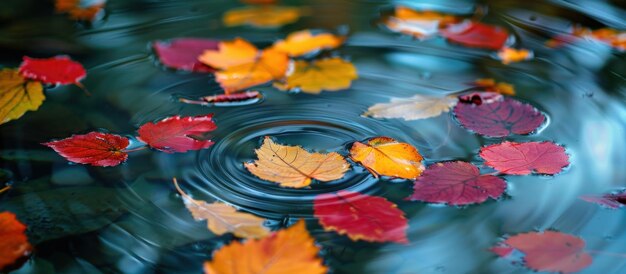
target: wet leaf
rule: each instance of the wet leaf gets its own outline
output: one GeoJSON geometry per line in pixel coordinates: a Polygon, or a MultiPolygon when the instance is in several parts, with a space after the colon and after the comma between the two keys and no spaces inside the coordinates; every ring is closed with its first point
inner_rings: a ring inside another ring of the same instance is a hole
{"type": "Polygon", "coordinates": [[[626,51],[626,31],[619,31],[614,29],[606,28],[595,30],[591,32],[591,37],[595,39],[605,43],[614,48],[622,51],[626,51]]]}
{"type": "Polygon", "coordinates": [[[282,90],[291,90],[296,89],[305,93],[318,94],[322,91],[337,91],[349,88],[353,80],[358,78],[357,72],[355,66],[348,61],[335,57],[337,58],[322,59],[309,62],[301,60],[295,61],[295,67],[287,76],[283,82],[275,82],[274,86],[282,90]]]}
{"type": "Polygon", "coordinates": [[[20,73],[26,78],[42,82],[42,83],[58,85],[74,84],[78,86],[82,86],[79,81],[86,76],[86,71],[81,64],[72,60],[66,56],[58,56],[50,58],[39,59],[27,57],[25,56],[22,63],[19,68],[20,73]]]}
{"type": "Polygon", "coordinates": [[[587,38],[602,42],[614,48],[622,51],[626,50],[626,32],[609,28],[603,28],[595,30],[591,30],[590,28],[574,25],[568,34],[561,34],[554,37],[546,42],[546,45],[553,48],[560,47],[567,44],[573,43],[580,39],[587,38]]]}
{"type": "Polygon", "coordinates": [[[226,12],[223,17],[223,24],[229,27],[243,25],[248,25],[260,28],[273,28],[296,22],[303,14],[304,12],[301,8],[284,6],[266,5],[261,6],[251,6],[232,9],[226,12]]]}
{"type": "Polygon", "coordinates": [[[562,146],[549,142],[531,142],[519,143],[506,141],[502,143],[483,147],[480,152],[480,156],[485,160],[485,165],[492,167],[502,173],[514,175],[524,175],[532,173],[552,175],[556,174],[569,165],[569,157],[562,146]]]}
{"type": "Polygon", "coordinates": [[[289,65],[289,59],[287,55],[281,52],[271,49],[260,51],[255,46],[240,38],[237,38],[231,41],[224,41],[220,42],[218,50],[207,50],[198,58],[201,62],[215,68],[222,69],[215,74],[216,80],[227,93],[245,89],[284,77],[289,65]]]}
{"type": "Polygon", "coordinates": [[[190,104],[209,105],[237,105],[258,102],[262,97],[261,93],[257,91],[245,91],[247,92],[232,94],[222,94],[202,97],[197,100],[180,99],[180,101],[186,103],[190,104]]]}
{"type": "Polygon", "coordinates": [[[199,200],[195,200],[180,189],[175,179],[173,180],[177,190],[183,198],[184,203],[196,221],[201,221],[206,220],[208,229],[217,235],[222,235],[229,232],[240,238],[262,238],[270,233],[269,229],[263,225],[265,219],[256,216],[248,213],[238,212],[236,208],[224,203],[216,202],[210,204],[204,201],[199,200]]]}
{"type": "Polygon", "coordinates": [[[339,47],[343,42],[345,38],[328,33],[320,33],[314,34],[309,30],[302,30],[300,31],[294,32],[288,35],[285,40],[280,40],[275,42],[273,48],[277,50],[285,53],[292,57],[296,57],[316,52],[322,50],[333,49],[339,47]]]}
{"type": "Polygon", "coordinates": [[[516,94],[515,91],[514,86],[508,83],[504,82],[497,82],[493,79],[489,78],[485,78],[481,79],[477,79],[474,83],[476,86],[481,88],[485,91],[490,92],[494,92],[499,93],[505,95],[509,95],[511,96],[516,94]]]}
{"type": "Polygon", "coordinates": [[[349,191],[340,191],[336,193],[317,195],[314,202],[314,216],[319,219],[320,224],[328,231],[335,231],[339,234],[346,235],[353,241],[362,240],[373,242],[393,242],[407,244],[408,240],[406,236],[406,231],[408,227],[407,221],[402,211],[396,207],[397,205],[381,197],[371,196],[349,191]]]}
{"type": "Polygon", "coordinates": [[[521,61],[528,60],[533,58],[533,52],[529,50],[525,49],[516,49],[512,48],[504,47],[497,53],[498,58],[502,61],[503,64],[508,64],[521,61]]]}
{"type": "Polygon", "coordinates": [[[8,268],[15,265],[22,259],[30,255],[32,248],[25,233],[27,227],[19,221],[13,213],[7,212],[0,212],[0,272],[4,272],[9,270],[8,268]]]}
{"type": "Polygon", "coordinates": [[[255,274],[259,273],[272,274],[286,274],[290,273],[307,274],[321,274],[327,272],[327,268],[322,264],[322,260],[318,257],[319,249],[315,244],[313,239],[306,229],[305,222],[301,220],[289,228],[281,230],[267,237],[257,240],[249,240],[244,243],[236,241],[220,249],[213,254],[212,261],[206,262],[204,266],[205,273],[210,274],[255,274]]]}
{"type": "MultiPolygon", "coordinates": [[[[508,247],[519,251],[524,254],[524,264],[529,268],[538,271],[570,273],[580,271],[592,263],[592,257],[584,251],[585,244],[584,240],[573,235],[552,231],[545,231],[543,232],[532,232],[520,234],[510,237],[496,246],[501,250],[508,247]]],[[[502,255],[508,255],[511,253],[501,252],[502,255]]]]}
{"type": "Polygon", "coordinates": [[[621,191],[613,193],[609,193],[599,196],[593,196],[589,195],[581,196],[580,198],[585,201],[598,204],[607,208],[613,209],[617,209],[622,207],[626,205],[626,191],[621,191]]]}
{"type": "Polygon", "coordinates": [[[48,142],[43,144],[53,149],[63,157],[72,162],[97,166],[116,166],[127,160],[128,156],[124,150],[129,144],[129,139],[118,135],[95,132],[91,132],[83,135],[75,135],[61,140],[48,142]]]}
{"type": "Polygon", "coordinates": [[[277,183],[284,187],[301,188],[310,185],[313,179],[324,182],[340,179],[349,168],[349,165],[341,155],[335,152],[327,153],[311,153],[298,146],[288,146],[277,144],[269,137],[265,137],[263,144],[259,149],[255,150],[258,160],[244,164],[249,171],[261,179],[277,183]]]}
{"type": "Polygon", "coordinates": [[[41,83],[24,79],[18,71],[14,69],[2,69],[0,72],[0,124],[3,124],[12,120],[15,120],[21,117],[28,111],[34,111],[38,109],[45,99],[45,97],[41,83]]]}
{"type": "Polygon", "coordinates": [[[210,147],[214,142],[206,138],[207,133],[218,128],[212,120],[213,114],[207,115],[193,116],[174,116],[166,118],[155,123],[151,122],[142,125],[138,130],[138,139],[144,142],[150,147],[167,153],[184,152],[191,150],[198,150],[210,147]]]}
{"type": "Polygon", "coordinates": [[[423,95],[415,95],[408,98],[391,98],[390,103],[379,103],[369,107],[367,112],[364,113],[364,115],[376,118],[398,118],[406,120],[416,120],[436,117],[445,112],[448,112],[458,101],[457,97],[451,96],[438,97],[423,95]]]}
{"type": "Polygon", "coordinates": [[[502,137],[514,134],[530,134],[543,124],[545,117],[541,112],[532,106],[507,97],[500,97],[494,100],[484,101],[480,104],[462,101],[455,106],[453,113],[462,126],[479,134],[491,137],[502,137]]]}
{"type": "Polygon", "coordinates": [[[507,40],[509,35],[507,31],[500,27],[481,23],[472,21],[468,21],[456,25],[452,25],[445,29],[441,30],[441,35],[450,41],[464,46],[494,50],[498,50],[504,46],[507,40]]]}
{"type": "Polygon", "coordinates": [[[491,175],[480,175],[480,171],[477,167],[470,163],[458,161],[452,162],[444,162],[431,165],[425,170],[421,177],[416,180],[414,187],[414,193],[406,199],[414,201],[420,201],[432,203],[443,203],[458,206],[485,202],[488,198],[497,199],[503,194],[507,186],[505,181],[498,177],[491,175]]]}
{"type": "Polygon", "coordinates": [[[396,6],[394,15],[389,17],[384,20],[384,24],[392,31],[410,35],[418,39],[425,39],[438,33],[440,28],[445,27],[453,23],[455,23],[459,20],[456,16],[438,13],[438,12],[426,10],[422,11],[418,11],[402,6],[396,6]]]}
{"type": "Polygon", "coordinates": [[[55,0],[55,10],[60,13],[67,13],[69,17],[75,20],[90,21],[94,21],[103,11],[104,7],[106,3],[106,0],[55,0]]]}
{"type": "Polygon", "coordinates": [[[218,48],[219,41],[210,39],[194,38],[181,38],[168,41],[156,41],[153,43],[153,47],[161,63],[170,68],[195,72],[212,72],[216,70],[204,64],[199,61],[198,58],[205,50],[214,50],[218,48]]]}
{"type": "Polygon", "coordinates": [[[376,178],[379,175],[408,179],[414,179],[420,175],[425,168],[421,162],[423,159],[415,147],[409,144],[400,142],[388,137],[376,137],[368,140],[368,143],[354,142],[350,150],[350,155],[351,159],[367,168],[376,178]]]}

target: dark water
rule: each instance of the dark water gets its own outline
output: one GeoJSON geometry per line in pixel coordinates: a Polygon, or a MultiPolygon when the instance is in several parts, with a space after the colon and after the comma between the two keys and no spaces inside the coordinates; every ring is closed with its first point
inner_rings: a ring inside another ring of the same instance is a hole
{"type": "MultiPolygon", "coordinates": [[[[41,57],[67,53],[88,67],[88,76],[83,82],[94,95],[87,97],[78,88],[70,86],[49,89],[41,109],[0,127],[1,167],[14,184],[13,190],[0,196],[0,211],[11,210],[29,227],[29,237],[36,247],[36,253],[17,273],[198,273],[213,250],[233,239],[229,236],[216,237],[207,230],[204,222],[194,222],[171,184],[171,177],[179,177],[183,187],[197,199],[225,201],[271,220],[270,226],[278,229],[298,218],[307,218],[309,229],[323,249],[323,259],[335,273],[527,273],[532,271],[495,256],[486,250],[503,235],[551,229],[582,236],[590,249],[626,254],[626,216],[623,211],[606,210],[578,199],[579,195],[598,194],[626,186],[626,127],[624,55],[594,41],[583,41],[558,50],[545,48],[542,43],[554,33],[566,31],[573,21],[592,27],[626,28],[625,13],[617,1],[379,1],[345,0],[290,1],[286,4],[310,7],[312,12],[295,23],[278,29],[261,30],[244,27],[227,28],[221,25],[221,13],[240,4],[234,1],[169,1],[109,0],[106,17],[90,26],[73,22],[61,15],[54,15],[51,4],[22,0],[1,1],[0,7],[0,63],[8,68],[18,66],[22,55],[41,57]],[[416,94],[449,94],[468,88],[466,84],[487,76],[516,85],[519,100],[529,102],[547,114],[550,122],[536,135],[507,138],[513,141],[550,140],[566,146],[573,165],[557,177],[509,176],[506,198],[463,208],[436,206],[402,200],[411,193],[412,183],[377,180],[356,165],[343,179],[305,189],[286,189],[252,176],[241,163],[255,159],[253,152],[265,135],[274,136],[279,142],[319,150],[338,151],[346,156],[349,143],[382,134],[415,145],[429,163],[453,159],[476,161],[479,146],[501,141],[479,137],[458,126],[449,115],[421,121],[379,120],[359,116],[369,105],[416,94]],[[222,92],[210,76],[175,72],[158,66],[148,45],[153,40],[180,37],[245,38],[258,45],[267,45],[291,32],[306,28],[347,29],[351,35],[341,52],[355,63],[360,77],[349,90],[314,95],[285,93],[268,86],[260,87],[266,98],[259,104],[235,107],[207,107],[177,103],[176,96],[198,97],[222,92]],[[196,115],[214,112],[218,128],[213,135],[216,144],[209,149],[181,154],[167,154],[149,150],[133,153],[127,163],[110,169],[70,164],[39,143],[97,129],[132,135],[139,124],[177,114],[196,115]],[[399,3],[467,14],[478,4],[489,8],[483,21],[507,27],[522,46],[535,50],[536,59],[507,67],[491,57],[489,52],[450,45],[441,39],[420,42],[383,30],[376,22],[381,10],[387,10],[399,3]],[[385,197],[397,203],[409,220],[409,245],[360,243],[322,230],[312,216],[312,199],[316,194],[347,190],[385,197]]],[[[626,258],[598,254],[584,273],[626,273],[626,258]]]]}

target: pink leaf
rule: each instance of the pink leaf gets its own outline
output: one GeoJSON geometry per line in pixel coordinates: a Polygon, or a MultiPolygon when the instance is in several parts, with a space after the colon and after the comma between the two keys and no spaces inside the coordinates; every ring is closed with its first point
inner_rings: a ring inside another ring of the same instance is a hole
{"type": "Polygon", "coordinates": [[[508,141],[502,143],[483,147],[480,152],[480,156],[484,159],[486,165],[492,167],[502,173],[514,175],[524,175],[533,173],[553,175],[558,173],[565,167],[569,166],[569,157],[566,153],[563,147],[551,142],[535,142],[517,143],[508,141]]]}
{"type": "Polygon", "coordinates": [[[216,70],[198,61],[198,57],[206,50],[217,50],[219,41],[210,39],[194,38],[179,38],[168,42],[162,41],[156,41],[153,43],[153,47],[161,63],[170,68],[189,71],[206,73],[215,71],[216,70]]]}
{"type": "Polygon", "coordinates": [[[75,84],[80,86],[82,85],[78,82],[86,76],[86,71],[81,64],[72,60],[66,56],[58,56],[50,58],[40,59],[32,58],[24,56],[22,63],[19,68],[20,73],[26,78],[42,82],[48,84],[59,84],[63,85],[68,84],[75,84]]]}
{"type": "Polygon", "coordinates": [[[612,209],[617,209],[622,207],[626,205],[626,191],[622,191],[615,193],[611,193],[605,194],[601,196],[581,196],[580,198],[585,201],[598,204],[605,207],[612,209]]]}
{"type": "Polygon", "coordinates": [[[497,50],[503,47],[509,36],[508,32],[504,29],[500,27],[471,21],[468,21],[461,24],[452,25],[441,31],[441,35],[450,41],[469,47],[483,48],[486,49],[497,50]]]}
{"type": "Polygon", "coordinates": [[[125,161],[128,157],[127,153],[123,150],[130,144],[127,138],[116,135],[97,132],[92,132],[82,135],[77,135],[61,140],[48,142],[43,144],[53,149],[63,157],[72,162],[84,164],[89,164],[95,166],[115,166],[125,161]]]}
{"type": "Polygon", "coordinates": [[[156,123],[149,122],[141,126],[138,130],[138,139],[146,143],[151,147],[168,153],[181,152],[185,152],[191,150],[197,150],[210,147],[213,143],[211,140],[207,140],[205,135],[209,132],[217,128],[212,119],[213,114],[209,114],[194,117],[190,116],[186,117],[176,116],[166,118],[156,123]]]}

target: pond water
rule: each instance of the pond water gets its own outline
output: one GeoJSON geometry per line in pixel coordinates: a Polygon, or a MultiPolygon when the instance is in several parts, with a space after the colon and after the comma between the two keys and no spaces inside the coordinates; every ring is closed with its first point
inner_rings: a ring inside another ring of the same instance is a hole
{"type": "Polygon", "coordinates": [[[12,190],[0,195],[0,211],[13,211],[28,228],[29,241],[36,247],[33,256],[14,273],[200,273],[204,261],[210,260],[213,251],[235,239],[232,235],[216,236],[206,229],[206,223],[194,221],[170,181],[177,176],[184,190],[197,199],[223,201],[269,220],[267,225],[273,229],[283,228],[304,217],[308,230],[322,248],[321,257],[333,273],[527,273],[534,272],[488,251],[502,236],[551,229],[582,237],[590,250],[602,251],[582,273],[626,273],[626,238],[626,219],[623,211],[606,209],[579,199],[583,195],[600,195],[626,186],[624,53],[587,39],[558,49],[545,48],[544,42],[555,33],[564,32],[574,23],[596,28],[626,29],[625,14],[618,1],[396,1],[332,0],[284,1],[284,5],[305,6],[310,12],[295,23],[273,29],[222,26],[221,18],[224,11],[243,5],[235,1],[173,1],[109,0],[105,16],[89,25],[75,22],[36,1],[4,0],[0,9],[0,64],[5,67],[18,67],[23,55],[43,58],[65,53],[86,66],[89,75],[82,82],[93,95],[87,96],[76,86],[62,86],[46,90],[47,99],[39,110],[0,126],[0,155],[2,179],[13,184],[12,190]],[[506,176],[508,187],[503,199],[460,208],[403,200],[412,193],[412,181],[377,179],[356,164],[342,179],[301,189],[284,188],[253,176],[242,164],[256,159],[254,149],[259,147],[264,136],[271,136],[283,144],[300,145],[309,150],[334,151],[347,156],[350,143],[377,136],[388,136],[415,146],[424,157],[426,165],[446,160],[481,161],[476,154],[481,146],[503,141],[552,141],[566,147],[572,165],[556,176],[506,176]],[[348,90],[311,94],[282,92],[268,85],[255,88],[264,94],[262,102],[243,106],[202,106],[179,103],[177,97],[191,98],[223,93],[211,75],[172,71],[158,64],[150,46],[151,41],[185,37],[229,39],[239,36],[264,47],[294,31],[308,28],[347,32],[349,37],[339,52],[356,66],[359,77],[348,90]],[[442,95],[462,91],[477,78],[492,78],[515,85],[518,100],[530,103],[545,113],[549,120],[536,135],[486,138],[462,128],[449,113],[425,120],[376,119],[360,116],[373,104],[418,94],[442,95]],[[149,150],[136,151],[124,165],[106,168],[72,164],[39,143],[97,130],[132,136],[139,125],[173,115],[199,115],[213,112],[218,129],[210,133],[216,143],[209,149],[172,154],[149,150]],[[477,5],[486,9],[482,21],[508,28],[518,43],[534,51],[535,59],[506,66],[493,58],[493,52],[450,44],[442,38],[419,41],[387,30],[378,24],[381,12],[400,4],[458,14],[471,13],[477,5]],[[313,216],[312,205],[315,195],[345,190],[388,198],[407,214],[409,244],[355,242],[333,232],[324,231],[313,216]]]}

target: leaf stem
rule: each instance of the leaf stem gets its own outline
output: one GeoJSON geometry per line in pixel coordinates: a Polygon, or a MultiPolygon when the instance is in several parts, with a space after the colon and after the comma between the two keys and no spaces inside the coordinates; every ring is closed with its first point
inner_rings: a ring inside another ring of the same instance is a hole
{"type": "Polygon", "coordinates": [[[122,151],[128,153],[130,152],[134,152],[143,150],[148,148],[148,146],[144,145],[144,146],[139,147],[132,149],[124,150],[122,151]]]}
{"type": "Polygon", "coordinates": [[[79,82],[75,82],[74,84],[78,87],[83,90],[83,91],[87,96],[91,96],[92,95],[83,84],[79,82]]]}
{"type": "Polygon", "coordinates": [[[4,188],[0,189],[0,194],[9,190],[10,188],[11,190],[11,186],[9,185],[5,186],[4,188]]]}

